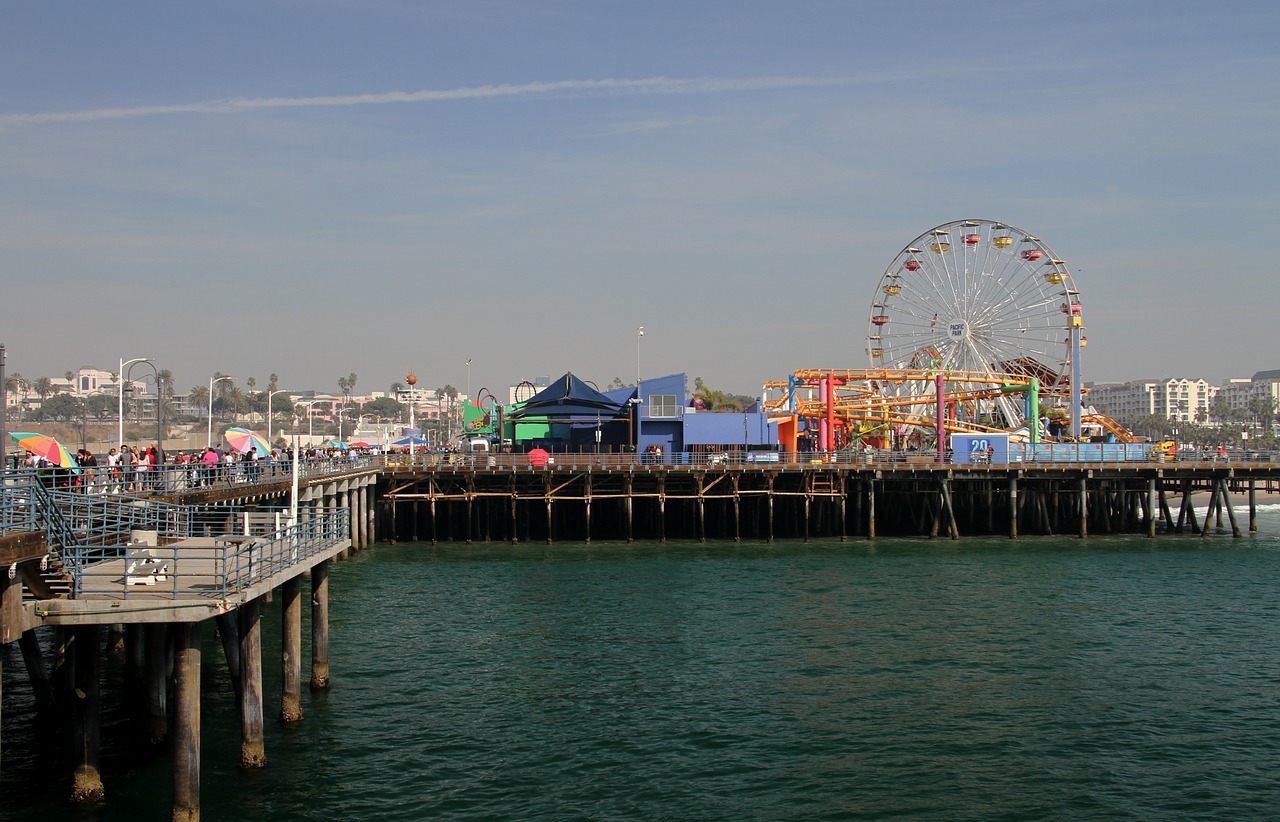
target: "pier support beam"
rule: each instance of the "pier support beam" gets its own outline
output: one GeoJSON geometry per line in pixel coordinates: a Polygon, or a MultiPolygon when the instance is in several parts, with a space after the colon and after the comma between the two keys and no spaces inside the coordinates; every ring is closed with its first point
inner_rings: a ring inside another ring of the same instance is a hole
{"type": "MultiPolygon", "coordinates": [[[[1081,539],[1087,538],[1088,534],[1088,507],[1087,478],[1082,476],[1080,480],[1079,491],[1079,535],[1081,539]]],[[[1106,506],[1104,493],[1104,507],[1106,506]]]]}
{"type": "Polygon", "coordinates": [[[239,611],[240,654],[242,686],[240,702],[241,728],[241,767],[251,769],[265,767],[264,719],[261,644],[261,622],[260,618],[262,598],[258,597],[242,605],[239,611]]]}
{"type": "Polygon", "coordinates": [[[1009,539],[1018,539],[1018,485],[1016,476],[1010,476],[1008,483],[1009,511],[1010,524],[1009,539]]]}
{"type": "Polygon", "coordinates": [[[162,623],[144,625],[145,661],[144,673],[146,700],[147,734],[150,744],[158,746],[164,743],[168,734],[167,694],[169,654],[169,625],[162,623]]]}
{"type": "Polygon", "coordinates": [[[1147,480],[1146,492],[1144,500],[1143,511],[1144,520],[1143,524],[1148,538],[1154,538],[1156,534],[1157,508],[1157,498],[1156,481],[1154,477],[1147,480]]]}
{"type": "Polygon", "coordinates": [[[200,822],[200,645],[201,623],[175,624],[175,720],[173,746],[173,806],[172,819],[176,822],[200,822]]]}
{"type": "Polygon", "coordinates": [[[296,576],[281,584],[281,643],[282,678],[280,719],[287,724],[302,719],[301,696],[301,576],[296,576]]]}
{"type": "Polygon", "coordinates": [[[51,681],[35,631],[27,630],[19,637],[19,644],[23,659],[33,691],[37,710],[44,712],[53,710],[55,706],[55,696],[51,681]]]}
{"type": "Polygon", "coordinates": [[[310,687],[312,691],[327,689],[330,684],[329,661],[328,587],[329,559],[312,566],[311,573],[311,603],[312,653],[310,687]]]}
{"type": "Polygon", "coordinates": [[[234,692],[238,700],[242,691],[239,638],[239,630],[237,624],[237,615],[233,612],[219,613],[215,618],[216,630],[222,646],[234,692]]]}
{"type": "Polygon", "coordinates": [[[867,485],[868,489],[867,494],[868,525],[867,536],[867,540],[874,540],[876,536],[876,480],[873,478],[868,480],[867,485]]]}
{"type": "Polygon", "coordinates": [[[1252,477],[1248,481],[1248,504],[1249,508],[1248,529],[1251,532],[1257,532],[1256,482],[1252,477]]]}
{"type": "Polygon", "coordinates": [[[95,802],[103,799],[104,793],[100,770],[100,738],[101,732],[100,691],[100,647],[101,625],[82,625],[75,628],[75,699],[73,711],[73,755],[74,767],[71,800],[75,803],[95,802]]]}

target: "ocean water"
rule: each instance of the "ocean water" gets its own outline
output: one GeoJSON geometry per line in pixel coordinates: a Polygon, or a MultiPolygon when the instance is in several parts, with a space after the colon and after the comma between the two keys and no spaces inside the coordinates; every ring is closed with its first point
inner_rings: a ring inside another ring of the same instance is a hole
{"type": "MultiPolygon", "coordinates": [[[[1271,819],[1280,803],[1280,508],[1267,506],[1256,535],[1196,537],[829,541],[734,544],[380,545],[334,567],[330,578],[332,689],[303,697],[304,721],[286,728],[268,718],[266,769],[238,770],[238,722],[219,646],[208,629],[204,657],[202,808],[205,820],[636,819],[1271,819]]],[[[141,748],[116,691],[122,661],[109,659],[103,771],[108,799],[99,807],[71,808],[66,765],[37,745],[19,653],[6,648],[0,819],[169,819],[171,796],[170,758],[141,748]]],[[[278,709],[279,604],[263,609],[267,704],[278,709]]]]}

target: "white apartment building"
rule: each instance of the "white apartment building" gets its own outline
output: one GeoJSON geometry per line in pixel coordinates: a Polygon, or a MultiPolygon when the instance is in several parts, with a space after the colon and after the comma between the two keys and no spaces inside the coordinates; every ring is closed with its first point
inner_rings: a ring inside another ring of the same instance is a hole
{"type": "Polygon", "coordinates": [[[1144,416],[1155,415],[1179,422],[1194,422],[1208,417],[1208,408],[1218,391],[1217,387],[1209,385],[1205,379],[1168,378],[1164,379],[1131,381],[1121,384],[1101,384],[1088,387],[1087,403],[1120,422],[1130,422],[1144,416]]]}

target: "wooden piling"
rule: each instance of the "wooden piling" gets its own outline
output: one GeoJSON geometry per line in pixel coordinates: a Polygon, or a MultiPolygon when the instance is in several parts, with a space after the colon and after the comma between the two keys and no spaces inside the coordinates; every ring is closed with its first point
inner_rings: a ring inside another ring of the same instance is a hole
{"type": "Polygon", "coordinates": [[[75,627],[75,699],[73,713],[73,784],[71,798],[72,803],[85,803],[99,801],[105,796],[100,769],[101,714],[100,709],[100,659],[101,625],[80,625],[75,627]]]}
{"type": "Polygon", "coordinates": [[[224,654],[235,695],[239,700],[242,690],[239,633],[236,612],[225,612],[216,615],[215,620],[216,629],[224,654]]]}
{"type": "Polygon", "coordinates": [[[1009,539],[1018,539],[1018,486],[1016,476],[1010,476],[1008,482],[1009,510],[1010,526],[1009,539]]]}
{"type": "Polygon", "coordinates": [[[264,767],[266,763],[265,751],[261,643],[261,622],[260,617],[262,598],[258,597],[242,605],[239,610],[239,629],[242,688],[240,702],[241,732],[241,768],[252,769],[264,767]]]}
{"type": "Polygon", "coordinates": [[[314,691],[327,689],[330,685],[329,658],[328,597],[328,575],[330,560],[324,560],[311,568],[311,591],[312,597],[311,620],[312,636],[310,689],[314,691]]]}
{"type": "Polygon", "coordinates": [[[175,637],[175,715],[173,749],[173,804],[172,821],[177,822],[200,822],[200,643],[201,623],[194,622],[173,625],[175,637]]]}
{"type": "Polygon", "coordinates": [[[18,640],[23,659],[32,688],[37,710],[44,712],[54,710],[55,698],[53,688],[35,630],[31,629],[22,633],[18,640]]]}
{"type": "Polygon", "coordinates": [[[281,649],[282,680],[280,717],[281,721],[288,723],[302,719],[301,694],[301,576],[295,576],[281,584],[281,638],[282,642],[281,649]]]}
{"type": "Polygon", "coordinates": [[[164,623],[155,623],[144,626],[145,660],[145,682],[147,733],[150,744],[157,746],[164,743],[168,734],[167,694],[169,651],[169,626],[164,623]]]}

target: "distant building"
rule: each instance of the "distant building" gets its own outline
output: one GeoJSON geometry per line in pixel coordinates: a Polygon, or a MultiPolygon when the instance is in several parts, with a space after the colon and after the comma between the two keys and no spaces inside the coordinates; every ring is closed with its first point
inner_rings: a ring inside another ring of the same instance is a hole
{"type": "Polygon", "coordinates": [[[1145,416],[1158,416],[1177,422],[1195,422],[1207,418],[1209,406],[1218,391],[1218,387],[1210,386],[1205,379],[1175,378],[1130,381],[1120,384],[1093,385],[1089,390],[1086,402],[1124,424],[1145,416]]]}

